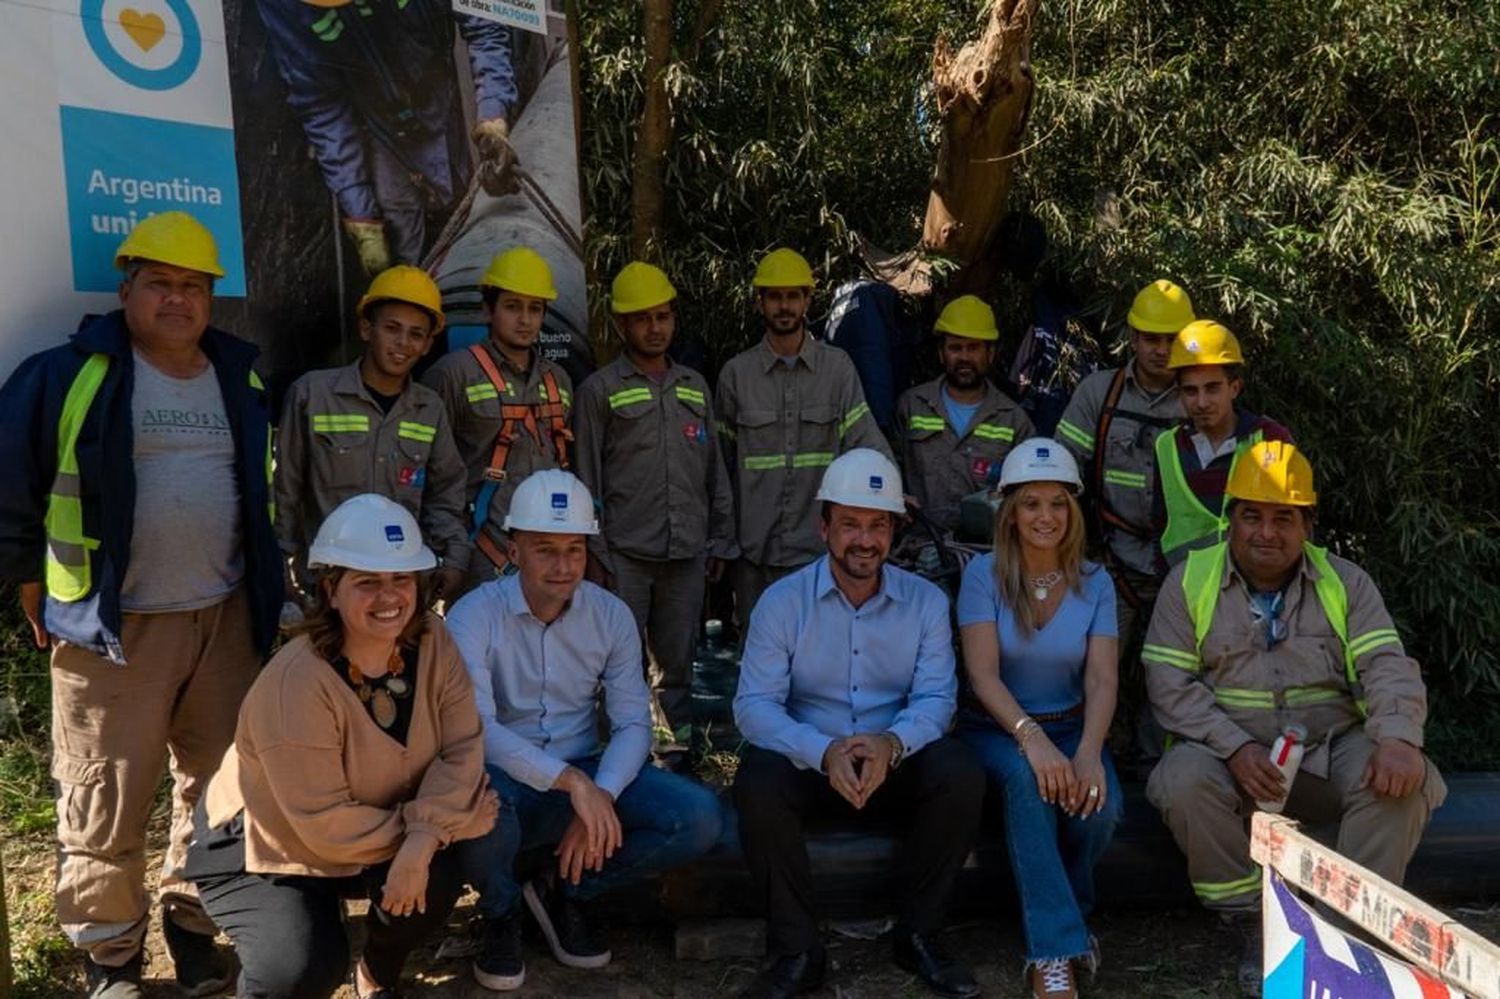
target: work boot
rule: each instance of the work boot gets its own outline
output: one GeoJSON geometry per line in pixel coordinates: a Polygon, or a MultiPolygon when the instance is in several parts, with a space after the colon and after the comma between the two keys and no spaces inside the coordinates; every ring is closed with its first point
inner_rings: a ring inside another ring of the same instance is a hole
{"type": "Polygon", "coordinates": [[[523,897],[555,958],[564,966],[581,969],[598,969],[610,964],[611,956],[603,928],[589,904],[565,895],[557,878],[550,874],[540,876],[527,883],[523,890],[523,897]]]}
{"type": "Polygon", "coordinates": [[[85,957],[85,968],[88,999],[143,999],[142,977],[143,957],[138,951],[128,962],[115,968],[97,964],[90,958],[85,957]]]}
{"type": "Polygon", "coordinates": [[[233,983],[236,973],[235,962],[216,948],[213,936],[190,931],[180,926],[167,915],[162,920],[164,938],[173,961],[179,987],[187,996],[202,997],[217,995],[225,991],[233,983]]]}
{"type": "Polygon", "coordinates": [[[1250,999],[1261,996],[1263,985],[1263,942],[1261,917],[1260,912],[1224,913],[1223,920],[1238,938],[1241,945],[1236,976],[1240,996],[1250,999]]]}
{"type": "Polygon", "coordinates": [[[510,991],[521,987],[525,980],[525,969],[521,938],[521,912],[514,911],[503,916],[479,916],[473,924],[477,947],[472,966],[474,978],[484,988],[494,991],[510,991]]]}
{"type": "Polygon", "coordinates": [[[791,999],[816,990],[822,986],[826,973],[826,951],[819,943],[806,951],[775,958],[740,995],[740,999],[791,999]]]}
{"type": "Polygon", "coordinates": [[[1078,993],[1071,960],[1064,958],[1054,958],[1032,962],[1029,967],[1028,979],[1033,999],[1077,999],[1078,993]]]}
{"type": "Polygon", "coordinates": [[[892,951],[894,962],[904,970],[918,977],[936,995],[958,999],[967,999],[979,995],[980,990],[970,971],[944,950],[935,935],[924,935],[898,926],[893,936],[892,951]]]}

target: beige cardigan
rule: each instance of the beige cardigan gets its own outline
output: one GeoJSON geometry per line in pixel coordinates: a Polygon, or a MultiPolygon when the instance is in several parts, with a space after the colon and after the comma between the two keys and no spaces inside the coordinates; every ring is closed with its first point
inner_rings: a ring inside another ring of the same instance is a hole
{"type": "Polygon", "coordinates": [[[244,810],[246,869],[250,872],[341,877],[392,858],[406,836],[431,836],[439,847],[485,834],[491,824],[476,811],[484,785],[482,730],[465,664],[439,616],[430,613],[420,647],[412,717],[405,747],[378,727],[347,682],[318,655],[305,635],[294,639],[276,654],[249,691],[240,711],[235,740],[205,793],[209,826],[220,826],[244,810]]]}

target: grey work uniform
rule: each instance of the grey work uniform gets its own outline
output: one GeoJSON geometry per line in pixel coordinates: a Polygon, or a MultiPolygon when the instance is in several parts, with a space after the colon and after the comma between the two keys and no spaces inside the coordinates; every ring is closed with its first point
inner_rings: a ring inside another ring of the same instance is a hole
{"type": "Polygon", "coordinates": [[[730,360],[721,370],[716,395],[718,426],[735,494],[740,560],[734,565],[737,612],[743,627],[760,593],[771,582],[823,554],[824,545],[819,532],[819,506],[815,499],[824,471],[840,453],[859,447],[873,448],[894,458],[869,409],[853,363],[843,351],[805,335],[799,353],[788,360],[774,353],[764,335],[758,343],[730,360]]]}
{"type": "Polygon", "coordinates": [[[405,507],[419,523],[425,540],[447,565],[467,571],[472,553],[465,521],[465,472],[442,401],[433,390],[409,381],[388,413],[383,411],[361,378],[359,361],[347,366],[310,372],[294,382],[288,393],[279,430],[275,480],[278,511],[276,529],[283,553],[303,559],[323,520],[345,499],[371,491],[389,498],[405,507]]]}
{"type": "Polygon", "coordinates": [[[739,553],[734,539],[733,496],[714,426],[712,399],[705,379],[691,368],[673,362],[659,380],[645,374],[623,356],[588,378],[580,388],[574,415],[578,474],[599,505],[602,535],[590,539],[590,552],[613,577],[615,592],[630,608],[658,674],[655,685],[669,724],[676,729],[691,723],[691,669],[704,598],[706,557],[732,559],[739,553]]]}

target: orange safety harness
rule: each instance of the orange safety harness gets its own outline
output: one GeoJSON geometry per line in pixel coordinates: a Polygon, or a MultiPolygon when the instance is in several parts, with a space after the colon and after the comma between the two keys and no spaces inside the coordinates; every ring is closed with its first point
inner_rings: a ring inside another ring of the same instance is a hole
{"type": "Polygon", "coordinates": [[[540,423],[547,422],[559,469],[569,468],[568,445],[574,438],[566,423],[566,408],[554,374],[548,370],[542,373],[542,386],[546,396],[545,402],[505,402],[507,383],[483,344],[473,344],[468,349],[494,388],[500,401],[501,422],[488,465],[483,474],[485,480],[475,500],[471,538],[482,553],[500,570],[506,566],[509,560],[483,529],[494,493],[506,477],[506,462],[519,427],[528,432],[540,448],[544,447],[540,423]]]}

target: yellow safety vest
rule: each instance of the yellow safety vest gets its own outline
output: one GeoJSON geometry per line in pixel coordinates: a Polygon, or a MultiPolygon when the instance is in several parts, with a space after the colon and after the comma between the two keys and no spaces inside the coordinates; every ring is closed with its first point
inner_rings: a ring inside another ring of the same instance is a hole
{"type": "MultiPolygon", "coordinates": [[[[1348,597],[1345,585],[1334,569],[1324,548],[1304,542],[1304,555],[1319,572],[1313,587],[1317,598],[1341,643],[1344,653],[1346,683],[1361,716],[1367,715],[1367,708],[1356,666],[1358,656],[1393,641],[1399,644],[1399,635],[1393,628],[1376,629],[1350,639],[1348,632],[1348,597]]],[[[1228,556],[1228,543],[1190,552],[1181,582],[1193,625],[1198,664],[1201,670],[1202,644],[1211,625],[1228,556]]],[[[1215,687],[1215,700],[1225,707],[1273,709],[1281,706],[1300,707],[1343,698],[1342,692],[1320,687],[1293,687],[1278,691],[1215,687]]]]}
{"type": "MultiPolygon", "coordinates": [[[[1188,484],[1176,443],[1176,431],[1160,433],[1156,438],[1154,448],[1162,485],[1162,497],[1167,516],[1167,522],[1160,544],[1164,554],[1186,547],[1201,546],[1204,542],[1215,543],[1221,540],[1228,523],[1222,508],[1227,504],[1227,495],[1218,512],[1209,510],[1192,490],[1188,484]]],[[[1257,430],[1238,443],[1232,460],[1229,474],[1232,479],[1235,466],[1245,452],[1263,438],[1263,431],[1257,430]]]]}
{"type": "MultiPolygon", "coordinates": [[[[81,428],[108,371],[110,358],[108,354],[94,353],[86,360],[69,387],[59,418],[57,436],[57,469],[49,495],[44,521],[46,548],[45,582],[49,597],[64,603],[77,602],[92,591],[91,552],[99,547],[100,539],[86,536],[76,447],[81,428]]],[[[275,515],[271,434],[268,429],[265,462],[266,478],[270,495],[268,511],[273,523],[275,515]]],[[[248,376],[252,387],[263,390],[265,385],[252,370],[248,376]]]]}

